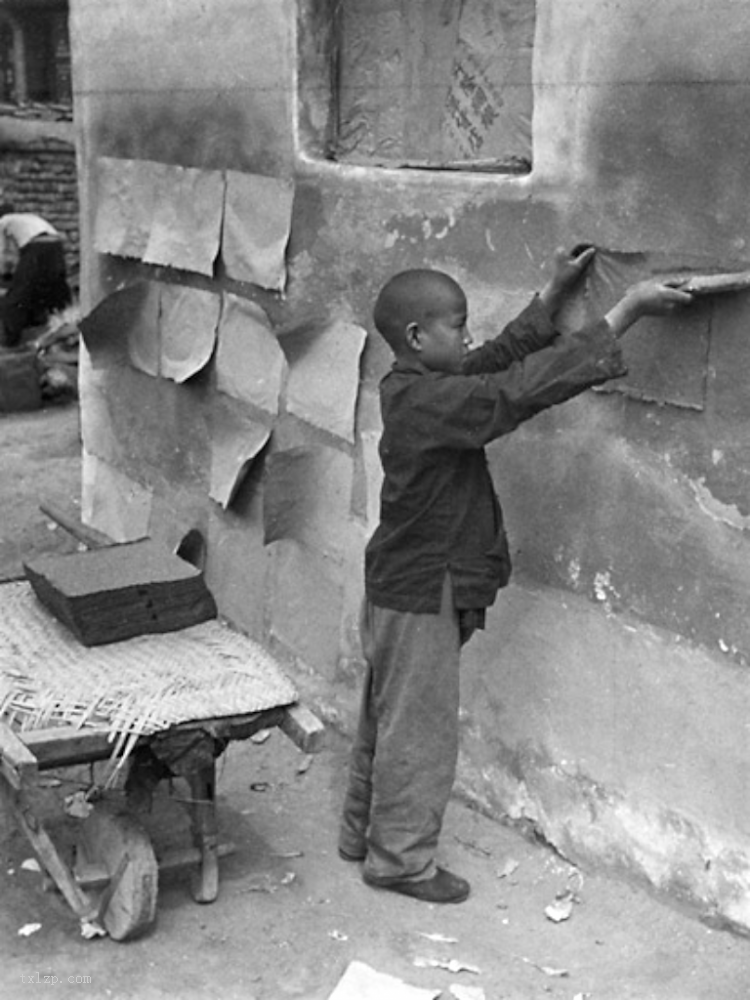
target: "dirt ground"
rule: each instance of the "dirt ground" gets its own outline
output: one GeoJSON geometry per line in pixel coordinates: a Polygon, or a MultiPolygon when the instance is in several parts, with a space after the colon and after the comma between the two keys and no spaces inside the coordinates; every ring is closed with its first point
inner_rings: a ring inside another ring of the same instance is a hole
{"type": "MultiPolygon", "coordinates": [[[[277,730],[263,742],[232,743],[220,762],[219,807],[222,834],[237,845],[236,853],[223,860],[220,896],[212,906],[193,903],[185,872],[161,879],[156,926],[145,938],[126,944],[81,938],[76,920],[55,892],[45,891],[40,873],[21,867],[32,851],[7,814],[0,813],[0,997],[12,1000],[37,994],[49,983],[56,997],[210,1000],[327,1000],[351,960],[456,1000],[746,1000],[750,992],[750,941],[709,927],[637,888],[599,873],[577,870],[546,848],[454,801],[449,808],[442,843],[442,862],[472,881],[473,895],[461,906],[431,906],[362,885],[357,865],[340,861],[335,850],[336,821],[345,773],[347,742],[332,731],[322,752],[311,759],[302,754],[277,730]],[[574,899],[569,919],[553,923],[544,910],[566,893],[574,899]],[[30,937],[18,934],[30,922],[42,925],[30,937]]],[[[0,539],[0,578],[21,574],[23,556],[35,551],[76,547],[37,510],[41,498],[78,498],[80,472],[77,411],[73,405],[30,414],[0,417],[2,529],[0,539]]],[[[40,789],[38,806],[61,845],[75,838],[75,821],[63,816],[62,798],[91,780],[87,768],[53,772],[52,786],[40,789]]],[[[163,783],[149,827],[155,846],[180,843],[187,835],[180,782],[171,789],[163,783]]],[[[397,1000],[394,992],[376,1000],[397,1000]]]]}

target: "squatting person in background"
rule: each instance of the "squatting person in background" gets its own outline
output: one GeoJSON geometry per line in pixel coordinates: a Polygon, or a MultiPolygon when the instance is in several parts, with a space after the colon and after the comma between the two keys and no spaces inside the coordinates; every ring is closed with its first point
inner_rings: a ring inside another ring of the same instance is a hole
{"type": "Polygon", "coordinates": [[[67,281],[62,236],[52,225],[38,215],[27,212],[15,212],[13,204],[3,203],[0,207],[0,264],[3,274],[10,283],[2,302],[2,330],[0,334],[0,347],[14,348],[20,345],[24,328],[45,322],[50,312],[67,306],[71,300],[71,292],[67,281]]]}

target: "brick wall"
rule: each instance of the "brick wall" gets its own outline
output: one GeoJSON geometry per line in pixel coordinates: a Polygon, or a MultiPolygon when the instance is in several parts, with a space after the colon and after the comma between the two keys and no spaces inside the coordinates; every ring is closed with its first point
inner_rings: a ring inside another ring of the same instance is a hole
{"type": "Polygon", "coordinates": [[[0,200],[12,202],[19,211],[30,211],[43,216],[65,236],[67,261],[73,284],[77,285],[79,262],[79,210],[75,146],[57,139],[42,139],[26,144],[0,149],[0,200]]]}

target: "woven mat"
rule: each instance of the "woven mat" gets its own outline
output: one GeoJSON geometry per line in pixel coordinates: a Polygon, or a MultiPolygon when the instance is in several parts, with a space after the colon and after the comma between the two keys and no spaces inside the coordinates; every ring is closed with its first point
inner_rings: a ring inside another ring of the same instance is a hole
{"type": "Polygon", "coordinates": [[[87,648],[43,608],[26,582],[0,585],[0,717],[20,731],[64,724],[88,727],[108,732],[123,750],[123,741],[167,729],[177,723],[254,712],[290,704],[298,700],[295,688],[263,646],[214,620],[176,632],[138,637],[109,645],[87,648]]]}

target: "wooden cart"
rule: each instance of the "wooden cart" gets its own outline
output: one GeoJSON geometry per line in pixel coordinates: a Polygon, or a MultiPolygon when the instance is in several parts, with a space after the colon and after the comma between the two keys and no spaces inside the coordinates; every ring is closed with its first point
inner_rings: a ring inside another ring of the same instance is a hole
{"type": "MultiPolygon", "coordinates": [[[[191,890],[196,901],[206,904],[217,898],[219,882],[219,857],[232,848],[219,843],[216,810],[216,769],[213,757],[184,776],[190,787],[189,808],[193,845],[173,852],[157,861],[149,836],[133,811],[123,807],[113,808],[104,800],[93,802],[93,810],[80,823],[75,860],[70,863],[64,858],[32,805],[32,794],[43,771],[111,759],[113,745],[106,732],[84,726],[61,725],[18,732],[0,720],[0,796],[29,841],[39,861],[81,923],[84,936],[106,933],[120,942],[136,936],[153,922],[156,910],[159,871],[189,864],[195,867],[191,890]]],[[[223,745],[233,740],[244,740],[263,729],[278,727],[306,753],[318,748],[323,728],[316,716],[294,701],[238,714],[186,721],[171,727],[167,733],[182,736],[207,732],[223,745]]],[[[152,734],[138,737],[130,756],[158,738],[152,734]]],[[[6,610],[2,596],[25,584],[13,583],[0,586],[0,614],[6,610]]],[[[142,642],[170,640],[170,636],[145,637],[116,644],[127,649],[130,643],[142,642]]],[[[61,642],[60,623],[50,622],[54,642],[61,642]]],[[[12,644],[5,649],[3,665],[7,670],[8,650],[17,648],[12,644]]],[[[216,630],[218,623],[206,623],[216,630]]]]}

